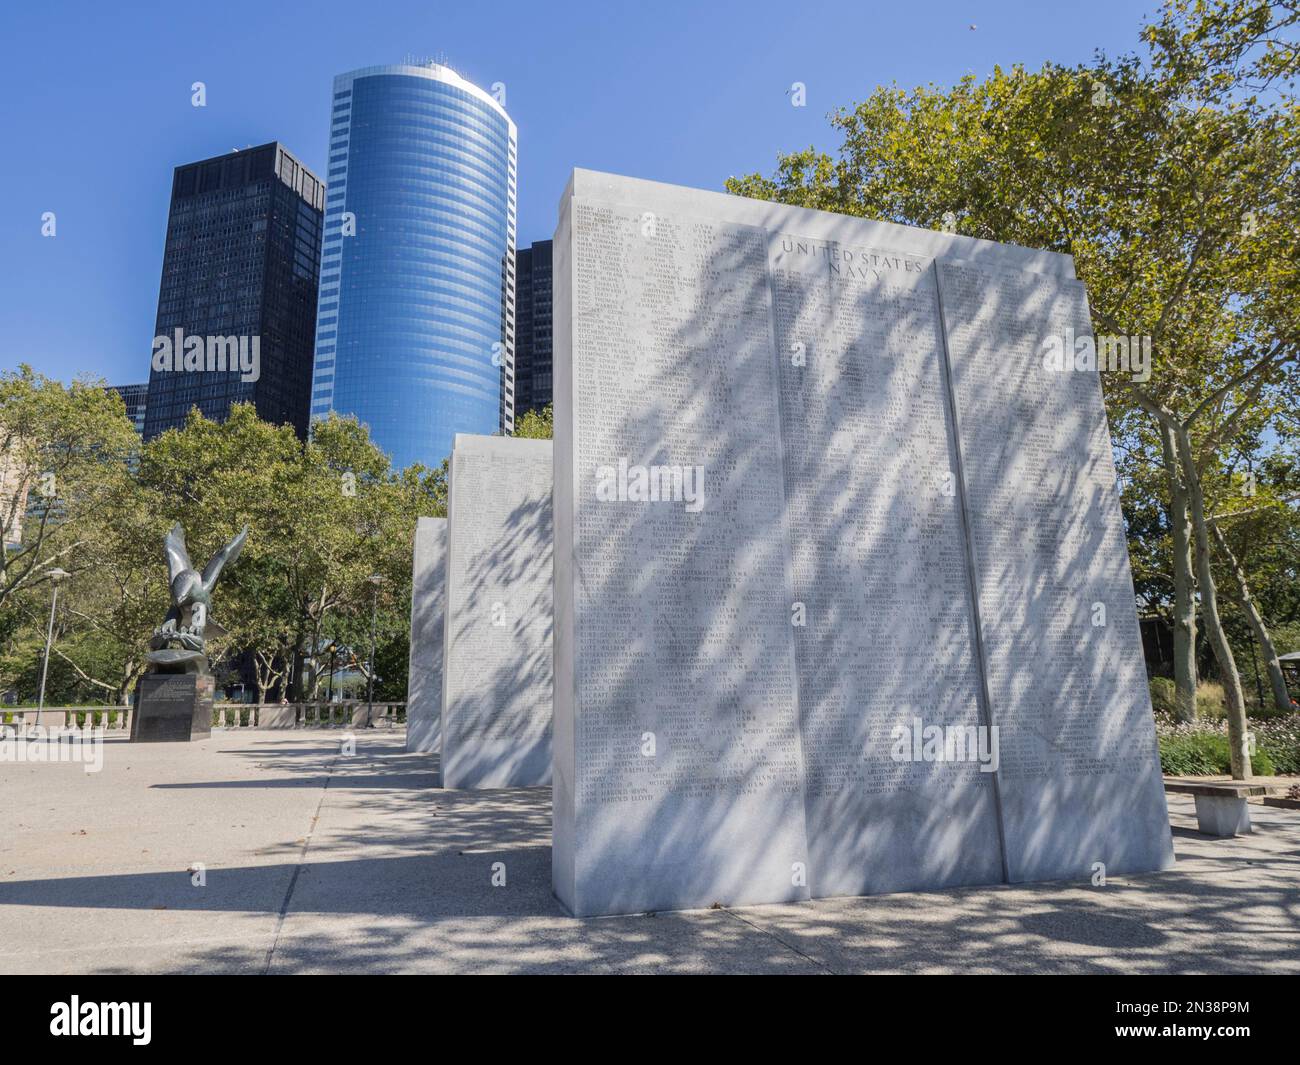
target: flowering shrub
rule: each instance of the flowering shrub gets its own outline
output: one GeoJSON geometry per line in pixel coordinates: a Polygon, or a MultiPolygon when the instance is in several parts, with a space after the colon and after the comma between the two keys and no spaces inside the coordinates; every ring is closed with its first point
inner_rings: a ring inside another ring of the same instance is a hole
{"type": "MultiPolygon", "coordinates": [[[[1227,722],[1222,720],[1180,724],[1158,715],[1156,725],[1163,773],[1171,775],[1204,775],[1227,774],[1230,770],[1227,722]]],[[[1253,775],[1300,775],[1300,715],[1294,715],[1266,720],[1253,719],[1248,723],[1257,743],[1251,767],[1253,775]]]]}

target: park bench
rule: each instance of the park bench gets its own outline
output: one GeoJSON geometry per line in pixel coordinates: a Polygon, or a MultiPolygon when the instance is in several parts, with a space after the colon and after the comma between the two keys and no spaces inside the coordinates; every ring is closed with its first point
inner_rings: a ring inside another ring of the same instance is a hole
{"type": "Polygon", "coordinates": [[[1251,796],[1267,796],[1277,789],[1276,785],[1242,781],[1206,782],[1167,780],[1163,783],[1167,793],[1188,794],[1194,796],[1199,831],[1208,835],[1224,838],[1252,832],[1247,800],[1251,796]]]}

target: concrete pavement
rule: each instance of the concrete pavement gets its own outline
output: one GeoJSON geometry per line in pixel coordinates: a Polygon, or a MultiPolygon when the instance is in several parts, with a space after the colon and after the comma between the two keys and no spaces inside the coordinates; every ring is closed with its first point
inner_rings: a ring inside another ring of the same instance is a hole
{"type": "Polygon", "coordinates": [[[244,972],[729,972],[1300,973],[1300,813],[1251,805],[1255,834],[1229,841],[1197,835],[1192,800],[1174,796],[1170,802],[1178,866],[1168,873],[1112,880],[1102,889],[1083,882],[999,887],[578,921],[567,917],[549,892],[549,788],[447,793],[435,787],[436,760],[404,753],[401,734],[357,732],[356,755],[343,756],[340,731],[263,732],[231,730],[193,744],[130,744],[119,738],[107,740],[103,772],[87,774],[77,765],[0,763],[0,973],[244,972]]]}

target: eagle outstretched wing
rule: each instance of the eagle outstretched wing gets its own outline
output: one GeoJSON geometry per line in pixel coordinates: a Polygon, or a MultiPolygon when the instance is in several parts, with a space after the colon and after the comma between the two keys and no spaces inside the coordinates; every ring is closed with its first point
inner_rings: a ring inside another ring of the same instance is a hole
{"type": "Polygon", "coordinates": [[[187,551],[182,527],[178,521],[166,536],[164,543],[169,575],[169,584],[174,581],[179,574],[193,568],[187,551]]]}
{"type": "Polygon", "coordinates": [[[239,556],[249,531],[249,526],[245,525],[239,534],[209,561],[202,574],[202,582],[205,589],[210,593],[225,565],[234,562],[239,556]]]}

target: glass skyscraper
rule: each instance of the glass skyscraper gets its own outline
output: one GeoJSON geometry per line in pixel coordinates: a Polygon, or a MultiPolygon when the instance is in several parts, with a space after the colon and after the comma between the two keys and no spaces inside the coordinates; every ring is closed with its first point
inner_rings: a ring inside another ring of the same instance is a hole
{"type": "Polygon", "coordinates": [[[442,64],[372,66],[338,76],[334,84],[312,401],[313,418],[331,411],[356,415],[398,469],[418,461],[435,468],[449,455],[456,432],[486,434],[513,429],[513,391],[517,128],[495,98],[442,64]]]}

